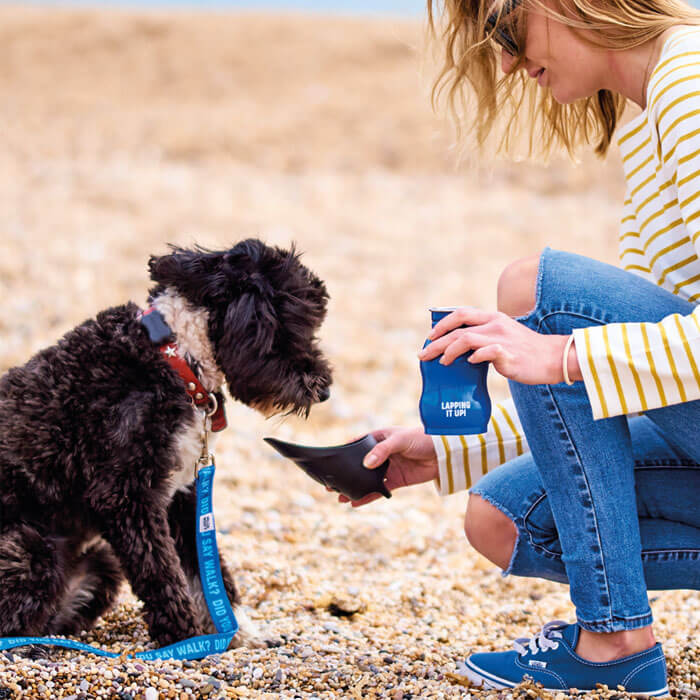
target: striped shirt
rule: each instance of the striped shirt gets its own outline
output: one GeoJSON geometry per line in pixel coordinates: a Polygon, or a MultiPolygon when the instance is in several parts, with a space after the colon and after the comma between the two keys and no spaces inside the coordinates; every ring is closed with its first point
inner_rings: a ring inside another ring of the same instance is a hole
{"type": "MultiPolygon", "coordinates": [[[[573,330],[575,348],[594,419],[631,414],[700,398],[700,198],[700,26],[676,31],[665,42],[647,86],[647,108],[618,130],[617,139],[622,158],[627,191],[621,222],[619,251],[622,268],[653,282],[697,306],[688,315],[673,314],[657,322],[614,323],[573,330]]],[[[486,434],[433,437],[439,468],[438,489],[443,496],[469,487],[490,470],[529,449],[512,398],[494,406],[486,434]]]]}

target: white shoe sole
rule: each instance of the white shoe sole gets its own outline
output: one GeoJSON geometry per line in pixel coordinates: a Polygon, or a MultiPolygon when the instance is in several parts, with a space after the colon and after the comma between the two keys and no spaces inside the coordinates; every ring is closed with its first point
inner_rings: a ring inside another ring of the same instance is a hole
{"type": "MultiPolygon", "coordinates": [[[[465,662],[458,662],[457,674],[466,677],[474,686],[483,688],[484,690],[514,688],[516,684],[492,674],[488,674],[477,667],[470,664],[468,660],[465,662]]],[[[636,698],[657,698],[670,696],[668,686],[660,690],[646,693],[628,693],[636,698]]],[[[544,688],[545,692],[558,693],[565,692],[560,688],[554,689],[544,688]]],[[[579,693],[583,693],[590,692],[590,690],[580,690],[579,693]]]]}

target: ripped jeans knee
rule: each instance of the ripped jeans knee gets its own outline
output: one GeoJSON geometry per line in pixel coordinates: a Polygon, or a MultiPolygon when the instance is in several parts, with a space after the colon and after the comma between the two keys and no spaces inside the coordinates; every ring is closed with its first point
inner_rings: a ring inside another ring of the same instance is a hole
{"type": "Polygon", "coordinates": [[[528,452],[506,463],[483,477],[468,493],[479,496],[503,513],[514,523],[517,534],[508,566],[500,572],[503,577],[510,575],[539,578],[565,583],[567,579],[561,556],[561,549],[553,517],[534,461],[528,452]]]}

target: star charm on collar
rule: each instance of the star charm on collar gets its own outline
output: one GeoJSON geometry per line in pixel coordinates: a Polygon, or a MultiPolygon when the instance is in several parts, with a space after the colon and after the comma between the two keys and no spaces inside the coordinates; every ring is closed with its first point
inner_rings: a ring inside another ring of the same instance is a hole
{"type": "Polygon", "coordinates": [[[167,346],[165,349],[165,354],[169,357],[173,357],[177,356],[177,347],[167,346]]]}

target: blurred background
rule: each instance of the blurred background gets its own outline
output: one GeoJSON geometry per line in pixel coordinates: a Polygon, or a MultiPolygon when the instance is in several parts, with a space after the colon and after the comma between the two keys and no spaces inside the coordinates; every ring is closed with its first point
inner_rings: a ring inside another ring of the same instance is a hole
{"type": "MultiPolygon", "coordinates": [[[[19,361],[101,307],[145,296],[147,255],[165,252],[167,243],[225,246],[243,237],[258,236],[274,244],[298,243],[308,264],[326,281],[332,298],[322,339],[337,368],[333,399],[296,430],[311,431],[320,419],[335,439],[386,422],[416,422],[418,375],[415,353],[428,327],[428,306],[468,304],[494,309],[497,275],[511,261],[550,245],[615,262],[619,213],[624,189],[616,148],[605,163],[586,153],[578,166],[558,156],[549,167],[499,161],[477,166],[458,162],[450,121],[430,107],[430,89],[438,70],[425,41],[425,11],[418,0],[365,3],[272,2],[199,2],[197,11],[184,3],[37,3],[0,5],[0,123],[0,195],[3,207],[0,265],[2,369],[19,361]]],[[[495,396],[506,384],[492,375],[495,396]]]]}
{"type": "Polygon", "coordinates": [[[30,4],[49,6],[75,7],[79,5],[88,6],[102,5],[107,6],[155,7],[174,8],[180,7],[206,9],[218,8],[229,9],[251,9],[308,11],[353,14],[394,14],[417,17],[425,10],[425,4],[419,0],[380,0],[376,3],[369,0],[358,0],[354,2],[347,0],[149,0],[108,0],[101,2],[93,0],[30,0],[30,4]]]}
{"type": "MultiPolygon", "coordinates": [[[[617,233],[625,186],[616,146],[603,163],[587,153],[576,166],[560,155],[548,166],[498,161],[479,166],[459,164],[449,121],[430,107],[430,89],[438,70],[425,44],[425,7],[419,0],[170,2],[0,3],[0,372],[20,362],[102,308],[131,300],[143,305],[148,287],[147,256],[166,252],[168,243],[219,248],[251,235],[282,247],[296,241],[307,265],[325,280],[332,298],[321,341],[336,370],[331,400],[313,409],[310,420],[265,419],[229,401],[229,428],[219,445],[216,500],[223,545],[235,568],[244,598],[260,623],[318,628],[313,605],[326,591],[354,585],[372,614],[358,621],[365,645],[385,639],[397,614],[418,630],[440,663],[451,663],[472,646],[510,648],[510,641],[552,617],[572,617],[565,586],[536,583],[500,578],[498,570],[469,549],[462,531],[465,493],[441,500],[430,483],[356,510],[345,506],[263,445],[264,434],[316,445],[343,442],[383,425],[418,425],[419,372],[416,354],[429,327],[429,306],[467,304],[495,310],[497,276],[509,262],[550,246],[617,263],[617,233]],[[272,570],[279,571],[277,588],[268,586],[272,570]],[[529,618],[519,612],[527,597],[529,618]]],[[[494,399],[506,396],[507,382],[492,371],[489,382],[494,399]]],[[[685,603],[669,593],[654,604],[672,611],[685,603]]],[[[697,598],[683,619],[693,629],[699,610],[697,598]]],[[[674,618],[672,633],[682,647],[685,627],[674,618]]]]}

